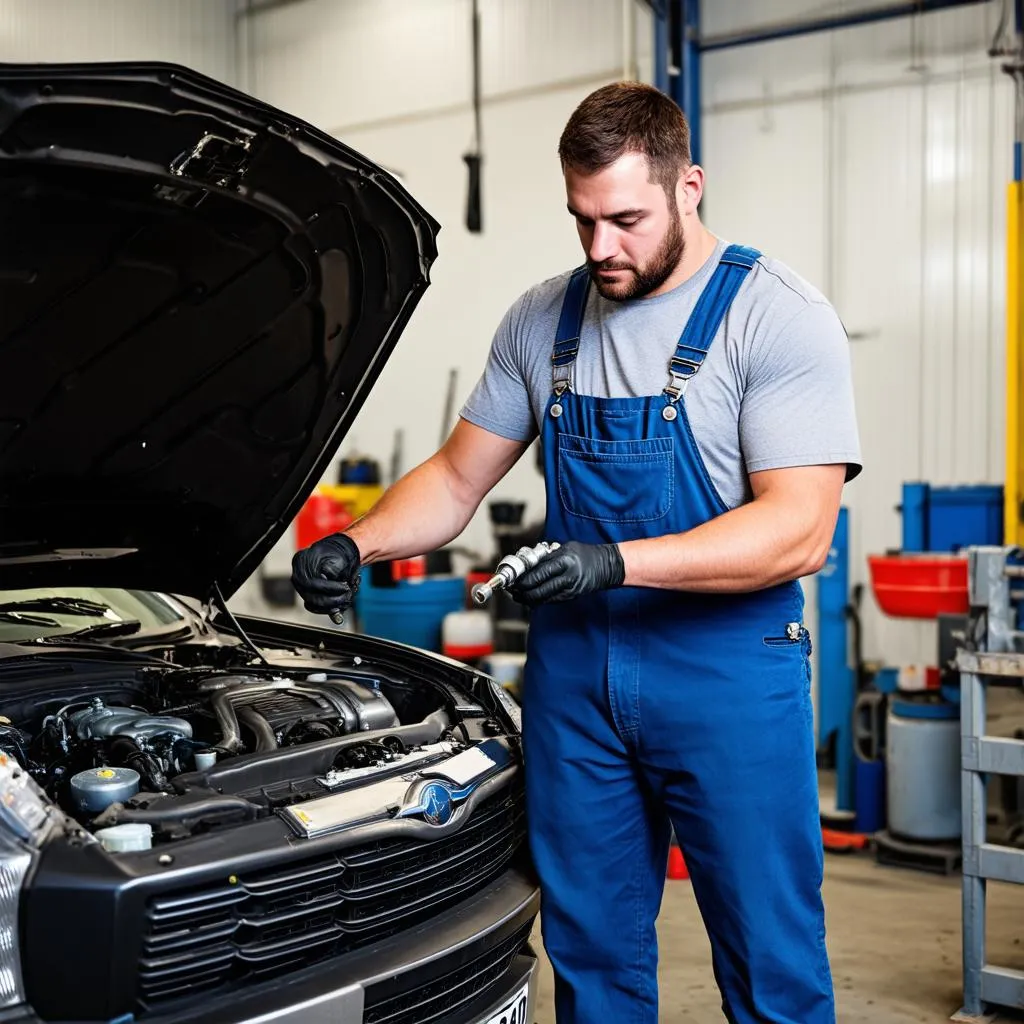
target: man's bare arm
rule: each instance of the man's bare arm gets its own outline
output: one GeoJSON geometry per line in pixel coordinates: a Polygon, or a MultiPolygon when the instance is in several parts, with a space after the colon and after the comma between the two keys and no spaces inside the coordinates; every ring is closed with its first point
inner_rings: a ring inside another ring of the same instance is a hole
{"type": "Polygon", "coordinates": [[[484,498],[526,451],[528,444],[505,439],[460,418],[446,444],[433,456],[392,485],[372,510],[345,531],[357,545],[363,564],[394,558],[410,557],[440,548],[461,534],[484,498]]]}
{"type": "Polygon", "coordinates": [[[836,523],[846,471],[845,464],[780,469],[755,473],[750,477],[754,500],[686,532],[651,539],[623,542],[619,546],[624,564],[626,585],[704,592],[748,592],[817,572],[826,560],[836,523]]]}

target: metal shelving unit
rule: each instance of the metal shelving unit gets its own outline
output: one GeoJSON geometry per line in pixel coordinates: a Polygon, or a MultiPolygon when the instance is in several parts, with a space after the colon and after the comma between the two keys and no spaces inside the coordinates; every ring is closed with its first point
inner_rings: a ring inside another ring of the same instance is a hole
{"type": "Polygon", "coordinates": [[[984,1013],[1001,1008],[1024,1009],[1024,972],[986,962],[986,887],[989,880],[1024,884],[1024,850],[987,842],[987,786],[989,774],[1024,776],[1024,741],[986,735],[988,689],[999,686],[1024,686],[1024,654],[1017,650],[1020,641],[1011,581],[1024,575],[1020,566],[1007,564],[1011,548],[974,548],[968,550],[971,615],[968,634],[977,650],[958,649],[956,663],[960,676],[962,795],[963,1007],[954,1019],[964,1021],[985,1019],[984,1013]]]}
{"type": "Polygon", "coordinates": [[[987,843],[987,774],[1024,776],[1024,741],[986,736],[986,690],[991,685],[1024,685],[1024,654],[969,652],[960,650],[956,661],[961,674],[961,734],[963,829],[963,988],[964,1006],[957,1020],[979,1019],[990,1006],[1024,1008],[1024,972],[987,964],[985,934],[986,910],[986,882],[990,880],[1024,884],[1024,851],[987,843]]]}

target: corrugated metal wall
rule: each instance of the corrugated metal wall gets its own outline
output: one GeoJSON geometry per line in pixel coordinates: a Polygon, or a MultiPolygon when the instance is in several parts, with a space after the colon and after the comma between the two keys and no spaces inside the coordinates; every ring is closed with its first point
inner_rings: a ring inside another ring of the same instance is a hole
{"type": "Polygon", "coordinates": [[[39,0],[0,0],[0,62],[88,62],[114,60],[160,60],[181,63],[225,82],[236,83],[235,0],[39,0]]]}
{"type": "MultiPolygon", "coordinates": [[[[404,120],[442,115],[465,107],[471,95],[471,8],[467,0],[395,0],[385,5],[376,0],[307,0],[262,12],[257,9],[247,18],[252,90],[302,114],[319,126],[343,133],[394,119],[404,120]]],[[[593,79],[597,72],[616,77],[623,66],[623,0],[489,0],[481,5],[482,92],[490,99],[523,90],[536,92],[554,84],[593,79]]]]}

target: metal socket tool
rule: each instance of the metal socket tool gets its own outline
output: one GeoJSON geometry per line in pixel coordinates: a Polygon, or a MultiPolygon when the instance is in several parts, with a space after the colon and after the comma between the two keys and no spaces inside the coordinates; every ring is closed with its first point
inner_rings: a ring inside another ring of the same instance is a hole
{"type": "MultiPolygon", "coordinates": [[[[341,625],[344,620],[344,612],[340,610],[336,609],[330,612],[329,616],[335,625],[341,625]]],[[[327,580],[328,578],[323,572],[319,575],[321,579],[327,580]]]]}
{"type": "Polygon", "coordinates": [[[499,562],[494,575],[485,583],[480,583],[474,586],[471,593],[473,601],[479,605],[484,605],[498,591],[506,589],[525,573],[537,565],[540,561],[559,548],[558,542],[542,542],[533,547],[522,547],[515,554],[507,555],[499,562]]]}

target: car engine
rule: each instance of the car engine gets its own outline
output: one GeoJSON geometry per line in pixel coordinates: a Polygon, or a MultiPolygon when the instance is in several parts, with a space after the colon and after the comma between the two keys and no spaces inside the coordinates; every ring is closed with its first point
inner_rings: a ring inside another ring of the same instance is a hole
{"type": "Polygon", "coordinates": [[[139,679],[73,699],[57,688],[34,701],[0,706],[0,751],[23,768],[62,811],[99,837],[125,825],[144,825],[153,842],[181,839],[214,828],[256,819],[376,776],[401,773],[453,755],[469,745],[459,732],[441,694],[391,681],[331,671],[239,673],[171,668],[145,671],[139,679]]]}

